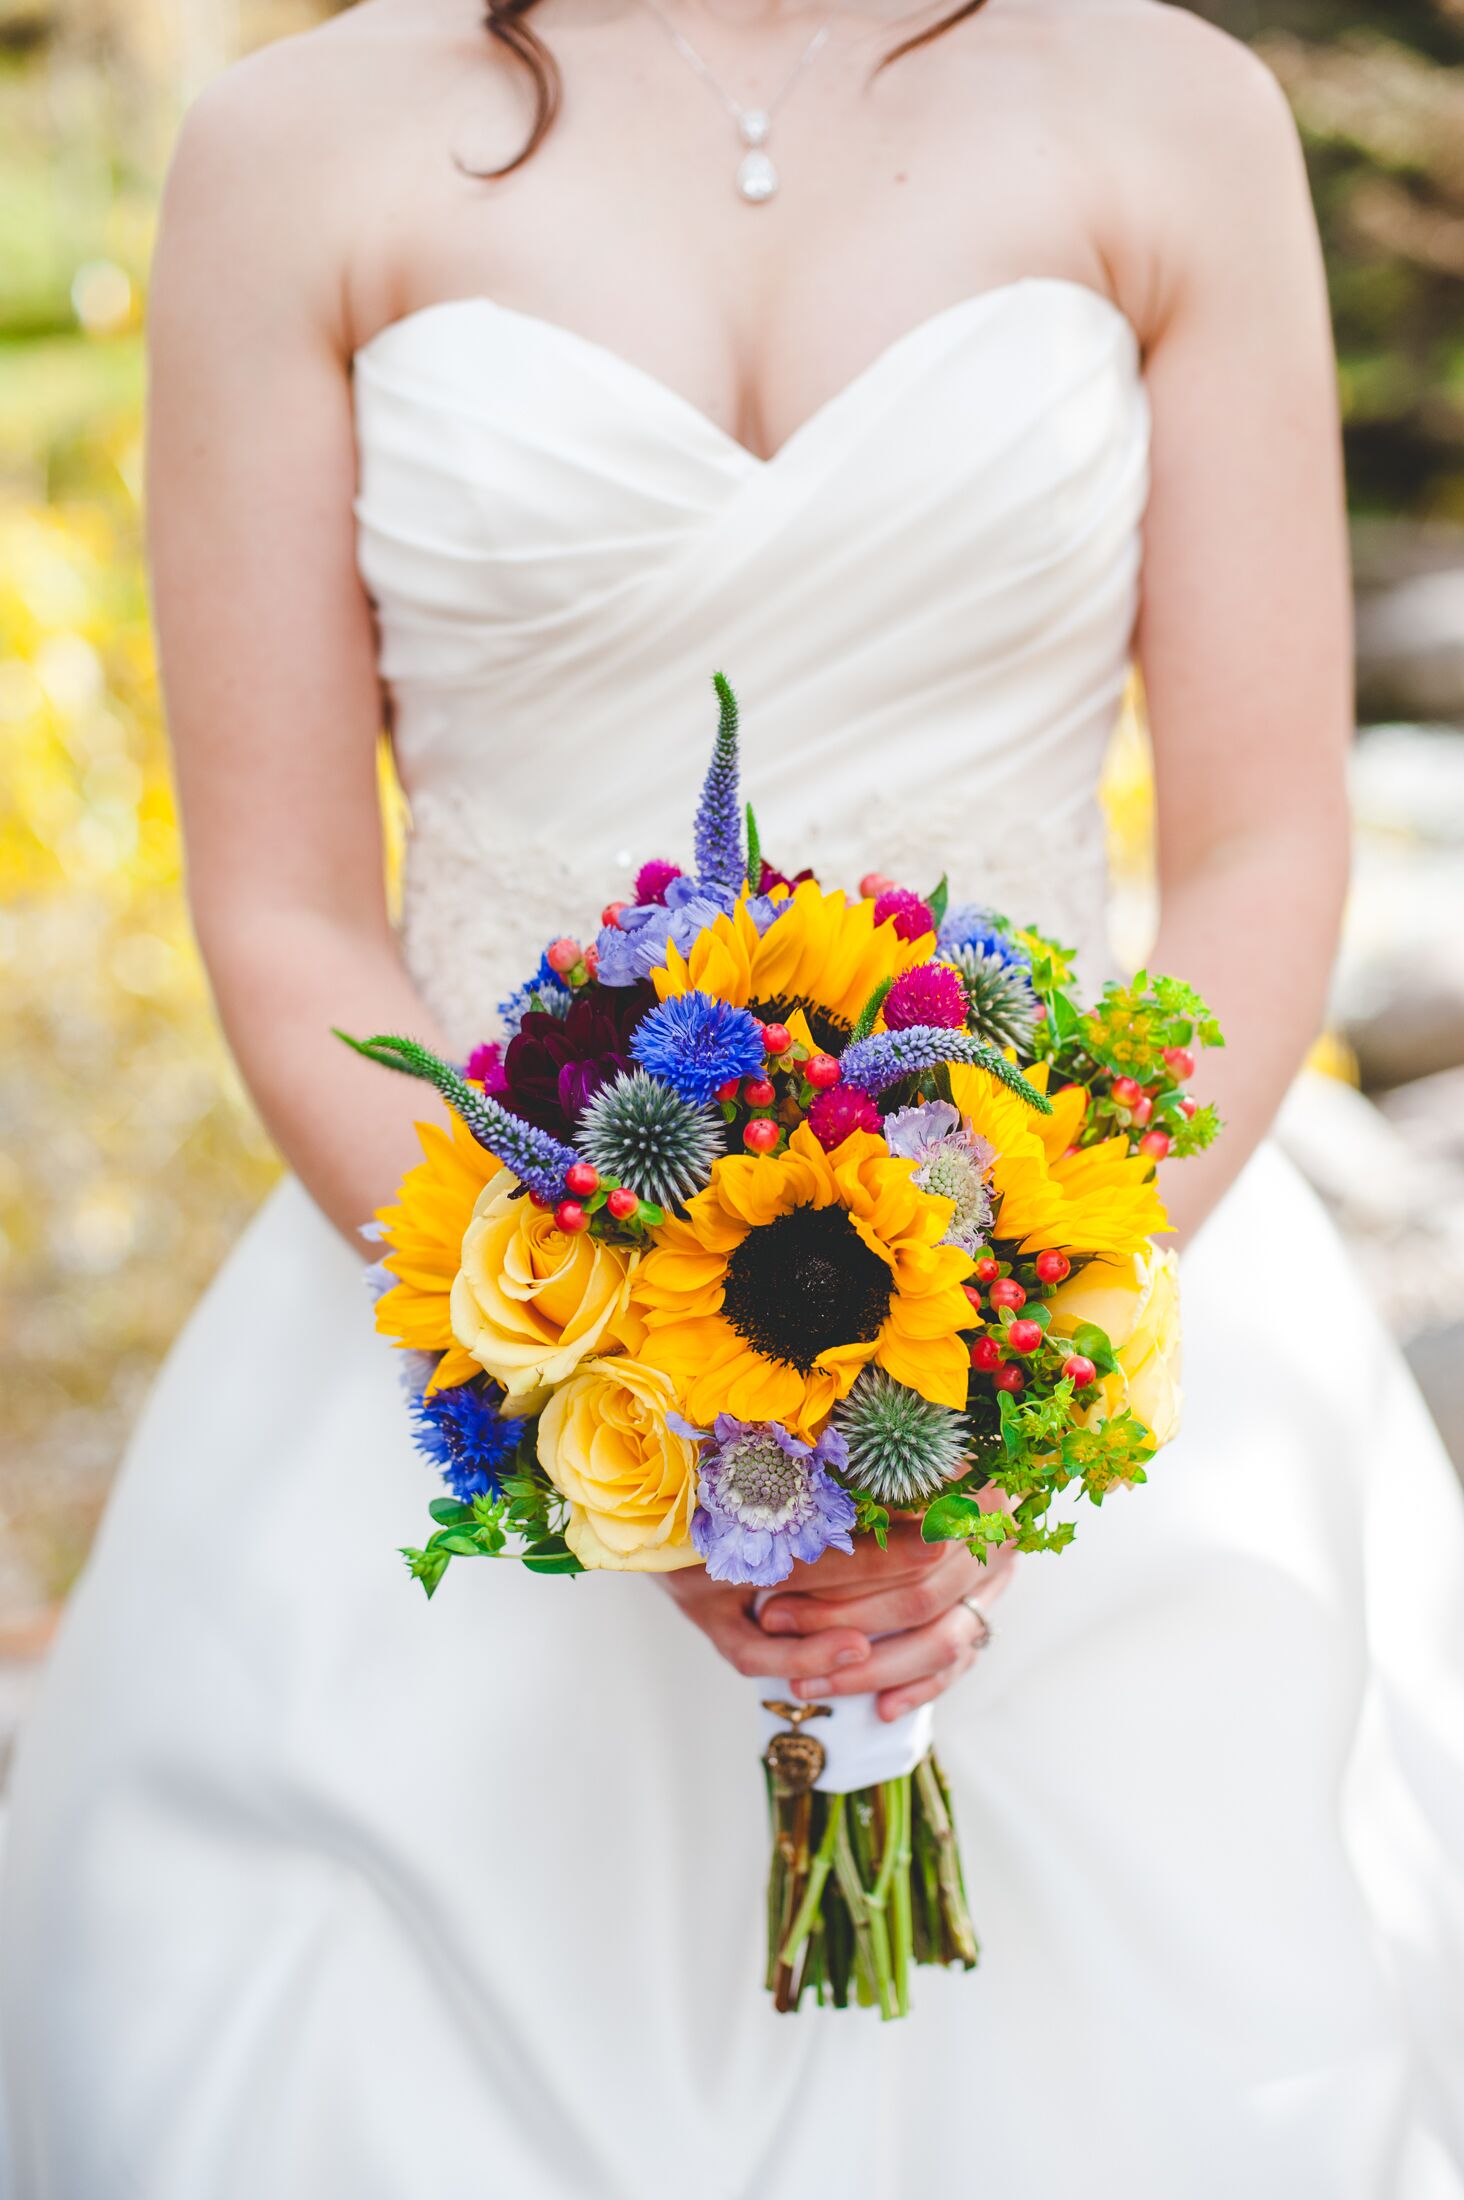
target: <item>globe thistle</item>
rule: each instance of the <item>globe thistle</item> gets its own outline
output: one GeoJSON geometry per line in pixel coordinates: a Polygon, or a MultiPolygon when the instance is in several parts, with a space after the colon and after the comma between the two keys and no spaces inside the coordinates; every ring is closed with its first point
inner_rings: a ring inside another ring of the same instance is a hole
{"type": "Polygon", "coordinates": [[[1012,1049],[1020,1056],[1031,1057],[1038,1025],[1038,1005],[1025,960],[1011,958],[988,946],[968,945],[953,949],[949,959],[962,984],[970,1028],[979,1039],[998,1049],[1012,1049]]]}
{"type": "Polygon", "coordinates": [[[959,1477],[968,1463],[969,1436],[963,1416],[900,1384],[878,1366],[863,1369],[846,1399],[835,1409],[834,1424],[847,1443],[848,1460],[840,1475],[849,1485],[894,1511],[914,1510],[925,1504],[947,1483],[959,1477]]]}
{"type": "Polygon", "coordinates": [[[664,1207],[678,1206],[703,1189],[710,1180],[713,1164],[723,1151],[723,1123],[714,1109],[696,1106],[640,1069],[616,1076],[591,1099],[579,1121],[576,1137],[581,1154],[603,1175],[629,1187],[646,1200],[664,1207]]]}
{"type": "Polygon", "coordinates": [[[817,1093],[809,1108],[807,1119],[809,1128],[825,1151],[832,1151],[855,1131],[879,1133],[884,1126],[877,1104],[866,1094],[843,1084],[817,1093]]]}
{"type": "Polygon", "coordinates": [[[460,1502],[468,1502],[476,1495],[498,1495],[503,1471],[517,1450],[527,1424],[522,1419],[502,1417],[500,1410],[505,1394],[498,1384],[487,1377],[410,1399],[414,1439],[420,1451],[439,1468],[445,1485],[460,1502]]]}
{"type": "Polygon", "coordinates": [[[914,1181],[933,1196],[952,1200],[955,1212],[943,1241],[974,1255],[987,1243],[993,1216],[993,1198],[988,1175],[997,1154],[989,1142],[971,1131],[955,1106],[941,1101],[897,1111],[884,1125],[890,1153],[917,1161],[914,1181]]]}
{"type": "Polygon", "coordinates": [[[937,953],[945,959],[954,961],[956,950],[965,947],[978,949],[1016,966],[1029,967],[1030,959],[1027,952],[1003,927],[990,910],[979,904],[961,904],[950,907],[941,923],[937,937],[937,953]]]}
{"type": "Polygon", "coordinates": [[[967,1011],[965,989],[956,971],[944,963],[934,962],[918,965],[896,978],[885,998],[883,1008],[886,1025],[891,1030],[925,1026],[965,1029],[967,1011]]]}
{"type": "Polygon", "coordinates": [[[728,1081],[762,1074],[766,1052],[759,1020],[748,1011],[695,990],[667,999],[644,1016],[631,1039],[631,1054],[644,1068],[686,1100],[705,1106],[728,1081]]]}
{"type": "Polygon", "coordinates": [[[874,918],[877,925],[892,920],[897,937],[907,942],[914,941],[936,930],[935,919],[929,904],[916,894],[905,889],[891,888],[880,894],[875,903],[874,918]]]}

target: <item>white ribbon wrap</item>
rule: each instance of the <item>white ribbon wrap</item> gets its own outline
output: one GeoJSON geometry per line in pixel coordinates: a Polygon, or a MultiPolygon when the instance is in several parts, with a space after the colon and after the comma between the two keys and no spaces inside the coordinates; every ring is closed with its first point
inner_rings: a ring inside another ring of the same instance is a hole
{"type": "MultiPolygon", "coordinates": [[[[913,1772],[931,1748],[934,1730],[934,1704],[923,1705],[893,1721],[879,1719],[874,1694],[831,1698],[826,1715],[804,1720],[798,1730],[818,1740],[826,1752],[825,1767],[814,1785],[825,1793],[850,1793],[913,1772]]],[[[790,1731],[790,1721],[761,1708],[761,1750],[779,1733],[790,1731]]],[[[794,1701],[781,1682],[765,1680],[757,1683],[760,1704],[775,1700],[794,1701]]]]}

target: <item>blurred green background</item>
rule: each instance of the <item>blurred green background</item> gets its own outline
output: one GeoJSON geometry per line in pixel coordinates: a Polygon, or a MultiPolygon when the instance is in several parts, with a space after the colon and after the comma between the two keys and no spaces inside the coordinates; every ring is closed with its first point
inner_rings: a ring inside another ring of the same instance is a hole
{"type": "MultiPolygon", "coordinates": [[[[275,1168],[214,1031],[187,927],[148,632],[140,542],[141,301],[156,195],[177,117],[193,91],[237,52],[309,21],[307,0],[0,1],[0,1114],[0,1654],[35,1637],[84,1556],[109,1479],[158,1359],[275,1168]]],[[[1204,10],[1257,44],[1285,83],[1304,129],[1325,231],[1339,335],[1363,609],[1363,695],[1367,719],[1428,728],[1425,750],[1391,748],[1369,782],[1410,883],[1427,874],[1440,803],[1432,765],[1413,800],[1417,755],[1439,758],[1452,788],[1464,712],[1464,550],[1464,0],[1391,0],[1375,7],[1239,0],[1204,10]]],[[[1400,1057],[1378,1074],[1375,1021],[1397,1007],[1397,973],[1368,1008],[1373,933],[1364,925],[1362,993],[1332,1067],[1361,1058],[1366,1082],[1405,1093],[1464,1064],[1464,1039],[1442,1060],[1400,1057]]],[[[1130,734],[1113,773],[1115,846],[1140,899],[1148,815],[1142,748],[1130,734]]],[[[1433,1108],[1378,1116],[1397,1167],[1454,1166],[1433,1108]]],[[[1389,1302],[1410,1336],[1449,1336],[1454,1304],[1441,1285],[1414,1306],[1400,1281],[1389,1302]]],[[[1323,1167],[1360,1131],[1356,1117],[1322,1133],[1323,1167]]]]}

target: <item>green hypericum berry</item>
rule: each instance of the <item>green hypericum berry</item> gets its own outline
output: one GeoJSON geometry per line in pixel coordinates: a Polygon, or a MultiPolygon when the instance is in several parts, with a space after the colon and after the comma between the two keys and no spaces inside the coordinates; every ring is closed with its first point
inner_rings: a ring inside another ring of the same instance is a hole
{"type": "Polygon", "coordinates": [[[580,1119],[575,1138],[580,1151],[601,1174],[635,1190],[642,1198],[660,1206],[680,1206],[708,1184],[714,1162],[724,1153],[723,1124],[716,1108],[695,1106],[639,1069],[617,1075],[592,1098],[580,1119]]]}
{"type": "Polygon", "coordinates": [[[877,1366],[862,1371],[847,1398],[835,1409],[834,1422],[847,1442],[849,1457],[841,1478],[892,1510],[911,1510],[923,1505],[949,1481],[958,1478],[968,1463],[969,1435],[963,1416],[900,1384],[877,1366]]]}
{"type": "Polygon", "coordinates": [[[978,948],[962,946],[945,957],[960,976],[966,995],[970,1027],[975,1035],[998,1049],[1012,1048],[1021,1056],[1030,1056],[1037,1028],[1036,999],[1026,971],[978,948]]]}

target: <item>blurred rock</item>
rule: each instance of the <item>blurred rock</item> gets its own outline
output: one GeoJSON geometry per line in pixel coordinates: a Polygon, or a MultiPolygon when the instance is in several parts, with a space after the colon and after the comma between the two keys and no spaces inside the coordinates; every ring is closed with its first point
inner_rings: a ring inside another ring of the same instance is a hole
{"type": "Polygon", "coordinates": [[[1336,1020],[1357,1055],[1364,1084],[1370,1089],[1394,1087],[1464,1064],[1464,736],[1452,729],[1398,725],[1370,729],[1359,738],[1350,775],[1357,826],[1354,879],[1334,999],[1336,1020]]]}
{"type": "Polygon", "coordinates": [[[1420,1157],[1453,1163],[1464,1169],[1464,1068],[1454,1068],[1416,1081],[1381,1095],[1377,1104],[1386,1119],[1420,1157]]]}
{"type": "Polygon", "coordinates": [[[1446,1328],[1429,1331],[1411,1340],[1406,1347],[1407,1356],[1456,1466],[1464,1475],[1464,1320],[1446,1328]]]}
{"type": "Polygon", "coordinates": [[[1354,532],[1353,556],[1357,598],[1357,666],[1360,710],[1364,719],[1400,718],[1464,722],[1464,531],[1450,525],[1373,521],[1360,523],[1354,532]]]}

